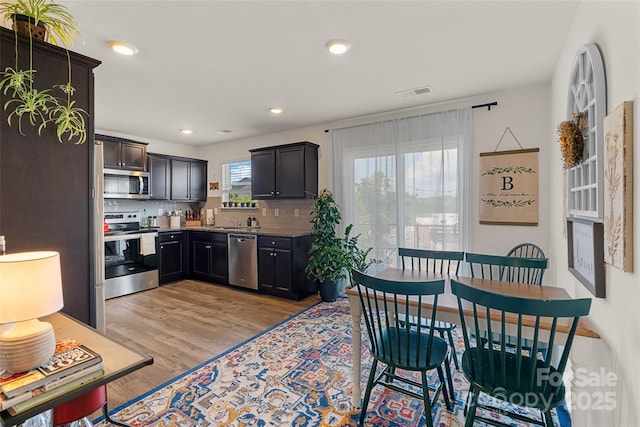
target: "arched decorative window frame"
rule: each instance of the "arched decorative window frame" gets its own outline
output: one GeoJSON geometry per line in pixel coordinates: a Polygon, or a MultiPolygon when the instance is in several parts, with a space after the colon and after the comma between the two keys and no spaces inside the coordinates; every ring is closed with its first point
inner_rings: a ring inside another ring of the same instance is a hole
{"type": "Polygon", "coordinates": [[[603,165],[604,159],[603,120],[606,115],[606,83],[605,72],[601,54],[595,43],[589,43],[579,49],[574,59],[569,80],[567,110],[567,116],[570,121],[573,114],[579,112],[583,113],[588,124],[583,130],[585,148],[582,162],[568,169],[567,175],[568,203],[569,214],[578,217],[590,218],[601,222],[604,216],[603,207],[603,165]]]}

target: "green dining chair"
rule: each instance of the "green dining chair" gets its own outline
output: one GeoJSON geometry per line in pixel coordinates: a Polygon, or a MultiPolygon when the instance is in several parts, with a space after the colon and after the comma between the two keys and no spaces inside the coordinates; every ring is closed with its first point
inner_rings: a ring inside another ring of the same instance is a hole
{"type": "Polygon", "coordinates": [[[537,245],[533,243],[520,243],[515,246],[508,251],[507,256],[519,257],[524,258],[546,258],[544,253],[542,249],[537,245]]]}
{"type": "Polygon", "coordinates": [[[491,255],[474,253],[466,253],[466,260],[469,264],[471,277],[479,277],[485,279],[498,280],[536,285],[541,285],[544,272],[548,265],[548,258],[525,258],[510,256],[491,255]]]}
{"type": "Polygon", "coordinates": [[[363,400],[359,423],[363,424],[373,387],[380,385],[423,401],[427,427],[433,427],[431,410],[437,401],[441,392],[448,410],[452,409],[447,388],[453,390],[449,365],[446,361],[449,350],[446,341],[434,334],[434,327],[438,296],[444,292],[444,280],[411,282],[389,280],[367,275],[352,268],[351,272],[352,282],[358,289],[360,303],[369,339],[370,350],[373,360],[363,400]],[[423,326],[421,322],[415,325],[400,321],[398,315],[406,315],[413,311],[420,318],[427,314],[422,307],[422,302],[432,304],[431,321],[428,327],[423,326]],[[420,382],[396,373],[396,369],[420,373],[420,382]],[[435,386],[428,385],[427,372],[436,369],[439,381],[435,386]],[[384,369],[376,375],[379,361],[385,365],[384,369]],[[443,365],[447,373],[448,387],[444,376],[443,365]]]}
{"type": "MultiPolygon", "coordinates": [[[[471,277],[479,277],[484,279],[499,280],[514,282],[532,285],[541,285],[544,271],[547,267],[548,259],[520,258],[521,257],[490,255],[473,253],[466,253],[466,260],[469,264],[469,268],[471,273],[471,277]]],[[[546,349],[546,344],[539,342],[538,349],[544,353],[546,349]]],[[[506,339],[508,345],[512,345],[512,337],[507,335],[506,339]]],[[[486,343],[488,342],[486,336],[482,334],[478,336],[486,343]]],[[[531,349],[533,345],[527,341],[525,347],[527,349],[531,349]]]]}
{"type": "Polygon", "coordinates": [[[505,425],[493,419],[487,419],[476,414],[477,407],[497,411],[486,399],[478,400],[482,393],[510,403],[540,410],[543,421],[501,409],[499,413],[533,424],[549,427],[553,427],[551,411],[565,402],[565,387],[562,379],[580,317],[588,315],[591,303],[589,298],[569,300],[544,300],[497,294],[469,286],[452,279],[451,284],[452,292],[457,298],[465,349],[462,359],[462,372],[471,385],[465,406],[466,427],[471,427],[476,418],[494,425],[505,425]],[[529,352],[523,350],[525,339],[533,343],[541,341],[549,342],[547,358],[538,357],[537,345],[529,352]],[[476,335],[485,334],[495,345],[479,345],[473,337],[472,332],[476,335]],[[517,341],[515,349],[507,344],[503,336],[512,335],[517,341]],[[517,319],[517,325],[508,325],[504,319],[511,316],[517,319]],[[474,314],[466,319],[464,309],[474,314]]]}
{"type": "MultiPolygon", "coordinates": [[[[403,270],[407,269],[444,274],[453,274],[458,275],[460,266],[464,259],[464,252],[452,251],[429,250],[425,249],[403,248],[398,248],[398,254],[401,258],[403,270]]],[[[452,350],[451,356],[452,356],[456,369],[460,369],[455,349],[455,343],[452,333],[456,325],[448,322],[436,321],[434,327],[443,339],[446,335],[452,350]]],[[[410,321],[414,325],[417,320],[415,317],[410,316],[410,321]]],[[[423,326],[428,326],[429,319],[421,319],[426,324],[423,326]]]]}

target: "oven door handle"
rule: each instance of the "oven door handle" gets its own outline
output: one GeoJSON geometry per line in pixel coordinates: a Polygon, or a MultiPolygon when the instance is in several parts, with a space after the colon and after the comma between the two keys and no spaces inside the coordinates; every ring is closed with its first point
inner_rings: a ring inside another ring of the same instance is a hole
{"type": "Polygon", "coordinates": [[[129,240],[138,239],[144,234],[150,234],[155,237],[157,237],[158,233],[157,232],[153,232],[151,233],[141,233],[125,234],[121,234],[108,236],[104,236],[104,241],[106,242],[124,240],[129,240]]]}

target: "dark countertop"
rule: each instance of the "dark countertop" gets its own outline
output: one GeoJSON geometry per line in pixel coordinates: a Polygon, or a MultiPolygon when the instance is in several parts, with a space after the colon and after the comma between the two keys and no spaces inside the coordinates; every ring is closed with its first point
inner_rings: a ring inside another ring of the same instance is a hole
{"type": "Polygon", "coordinates": [[[237,228],[209,226],[183,226],[179,228],[165,227],[160,227],[157,231],[161,233],[164,232],[189,231],[200,231],[224,233],[226,234],[231,233],[238,233],[260,235],[278,236],[285,237],[298,237],[312,234],[310,230],[300,230],[288,229],[288,230],[272,228],[251,228],[243,227],[237,228]]]}

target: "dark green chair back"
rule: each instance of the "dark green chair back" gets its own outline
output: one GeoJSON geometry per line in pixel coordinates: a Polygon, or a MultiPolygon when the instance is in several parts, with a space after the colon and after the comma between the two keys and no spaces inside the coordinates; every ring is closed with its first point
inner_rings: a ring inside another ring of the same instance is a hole
{"type": "Polygon", "coordinates": [[[413,270],[444,274],[453,274],[457,275],[459,270],[460,265],[464,259],[464,252],[420,249],[408,248],[398,248],[398,254],[401,258],[402,262],[402,269],[409,269],[413,270]]]}
{"type": "Polygon", "coordinates": [[[426,426],[433,427],[431,409],[437,402],[441,391],[448,410],[452,409],[449,398],[453,392],[448,393],[443,370],[443,364],[447,372],[450,387],[452,387],[451,375],[448,363],[444,363],[448,356],[448,345],[443,339],[433,335],[438,296],[444,292],[444,280],[407,282],[389,280],[367,275],[352,268],[352,282],[358,289],[361,309],[364,317],[371,353],[374,359],[371,368],[363,400],[360,418],[361,425],[364,421],[369,400],[373,387],[378,384],[424,401],[426,426]],[[411,313],[420,318],[428,315],[421,305],[428,301],[433,307],[428,324],[421,322],[414,324],[400,320],[411,313]],[[436,387],[429,385],[426,372],[433,369],[437,370],[440,381],[436,387]],[[396,367],[406,371],[419,371],[422,379],[418,381],[396,372],[396,367]],[[379,374],[377,370],[378,361],[383,363],[387,366],[379,374]]]}
{"type": "Polygon", "coordinates": [[[438,295],[444,293],[444,280],[430,281],[417,281],[413,282],[388,280],[367,275],[352,269],[352,278],[354,285],[358,285],[361,306],[365,321],[366,328],[370,339],[370,349],[374,357],[387,364],[392,364],[399,368],[412,370],[429,369],[439,365],[441,361],[434,366],[430,362],[432,349],[433,335],[433,323],[427,326],[421,325],[411,325],[398,319],[398,316],[391,316],[392,313],[407,313],[415,311],[416,315],[420,317],[427,317],[420,305],[428,299],[433,301],[434,308],[429,316],[434,322],[438,299],[438,295]],[[377,292],[380,297],[379,299],[372,298],[377,292]]]}
{"type": "Polygon", "coordinates": [[[465,346],[462,367],[464,373],[471,384],[471,393],[467,417],[475,417],[476,406],[486,407],[478,403],[478,393],[482,392],[509,402],[539,409],[544,413],[547,426],[551,417],[550,411],[564,402],[565,392],[562,376],[565,369],[580,317],[588,315],[592,299],[556,300],[532,299],[497,294],[472,287],[451,279],[451,291],[457,298],[465,346]],[[544,359],[539,356],[537,345],[540,340],[549,343],[544,359]],[[474,336],[485,335],[493,345],[485,345],[486,341],[476,341],[474,336]],[[473,311],[473,318],[465,318],[463,307],[473,311]],[[505,338],[508,334],[516,342],[514,346],[508,345],[505,338]],[[532,351],[524,351],[525,342],[533,343],[532,351]],[[511,325],[506,322],[507,318],[515,319],[517,324],[511,325]],[[494,321],[487,322],[488,317],[494,321]]]}
{"type": "Polygon", "coordinates": [[[506,255],[509,256],[524,258],[546,258],[544,252],[540,247],[533,243],[522,243],[512,247],[506,255]]]}
{"type": "Polygon", "coordinates": [[[544,272],[548,265],[548,259],[524,258],[509,256],[490,255],[473,253],[466,253],[466,260],[469,264],[471,277],[477,277],[485,279],[498,280],[536,285],[541,285],[544,272]]]}
{"type": "MultiPolygon", "coordinates": [[[[408,269],[443,274],[453,274],[458,275],[460,266],[464,259],[464,252],[454,251],[447,251],[405,248],[398,248],[398,253],[402,258],[402,270],[408,269]]],[[[455,342],[452,332],[456,325],[448,322],[437,321],[434,326],[442,338],[447,337],[452,353],[451,355],[454,361],[456,369],[459,369],[459,364],[455,349],[455,342]]],[[[414,316],[409,316],[408,319],[413,324],[418,323],[418,318],[414,316]]],[[[428,324],[428,319],[422,322],[428,324]]]]}

